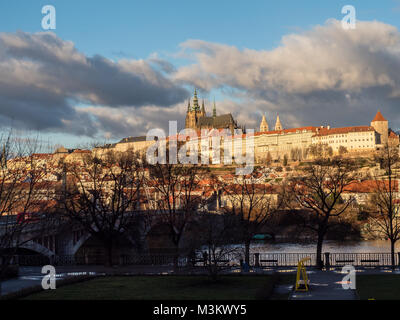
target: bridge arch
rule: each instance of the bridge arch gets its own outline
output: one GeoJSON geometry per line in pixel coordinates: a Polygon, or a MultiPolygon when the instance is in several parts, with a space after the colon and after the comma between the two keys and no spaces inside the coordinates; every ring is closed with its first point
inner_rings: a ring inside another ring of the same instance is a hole
{"type": "Polygon", "coordinates": [[[33,251],[49,258],[55,255],[55,252],[54,252],[46,247],[32,240],[30,240],[19,246],[19,248],[27,249],[33,251]]]}

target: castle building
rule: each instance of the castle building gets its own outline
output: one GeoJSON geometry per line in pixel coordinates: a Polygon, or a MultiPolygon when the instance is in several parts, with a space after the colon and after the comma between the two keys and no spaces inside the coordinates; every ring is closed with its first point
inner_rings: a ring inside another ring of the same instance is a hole
{"type": "Polygon", "coordinates": [[[195,88],[193,100],[193,105],[191,105],[189,99],[188,105],[185,123],[185,128],[190,128],[195,130],[206,129],[229,129],[233,133],[234,129],[238,129],[239,128],[231,113],[221,115],[217,115],[216,106],[214,100],[213,111],[212,116],[207,116],[205,110],[204,99],[200,108],[198,100],[197,92],[195,88]]]}
{"type": "Polygon", "coordinates": [[[255,161],[262,164],[269,156],[273,159],[283,159],[285,153],[289,159],[292,159],[292,153],[296,152],[298,158],[306,158],[307,149],[312,143],[312,139],[317,131],[317,127],[308,126],[310,127],[303,127],[269,131],[259,132],[254,134],[254,147],[255,161]]]}
{"type": "Polygon", "coordinates": [[[314,136],[313,135],[312,143],[317,144],[325,144],[331,147],[333,152],[339,152],[340,149],[352,152],[365,151],[372,151],[376,149],[380,146],[381,136],[372,126],[357,126],[353,127],[333,128],[325,127],[319,128],[314,136]]]}
{"type": "Polygon", "coordinates": [[[388,122],[378,110],[370,126],[358,126],[337,128],[325,127],[303,127],[299,128],[283,129],[278,114],[277,117],[274,131],[269,131],[264,115],[260,125],[260,132],[256,133],[254,139],[256,161],[261,162],[267,158],[268,152],[273,159],[280,159],[286,154],[290,160],[293,156],[298,159],[307,157],[307,149],[313,144],[321,144],[332,148],[332,153],[337,154],[341,152],[372,152],[381,148],[388,143],[391,145],[399,146],[399,136],[388,127],[388,122]]]}
{"type": "MultiPolygon", "coordinates": [[[[400,144],[399,137],[395,132],[388,128],[388,122],[378,110],[370,126],[359,126],[335,128],[328,126],[312,126],[284,129],[277,114],[274,130],[270,130],[264,114],[260,126],[260,131],[254,134],[254,154],[256,163],[264,163],[268,158],[273,160],[287,158],[291,160],[300,160],[309,158],[311,147],[315,145],[323,145],[332,150],[332,154],[351,153],[368,154],[384,147],[386,143],[396,146],[400,144]]],[[[212,116],[206,116],[204,101],[199,107],[196,89],[195,91],[192,106],[189,100],[185,128],[195,129],[199,135],[201,129],[209,129],[204,138],[202,135],[187,142],[190,150],[200,150],[201,154],[211,159],[213,155],[210,147],[215,136],[221,136],[223,129],[230,129],[232,133],[231,140],[225,141],[227,137],[220,140],[222,153],[225,142],[232,143],[232,151],[240,149],[243,153],[246,148],[248,135],[246,133],[238,134],[233,131],[239,127],[231,114],[217,116],[215,101],[214,103],[212,116]]],[[[123,152],[129,150],[143,152],[156,141],[148,141],[144,137],[128,137],[114,144],[101,147],[93,150],[102,154],[112,151],[123,152]]],[[[60,155],[66,150],[59,150],[60,155]]]]}

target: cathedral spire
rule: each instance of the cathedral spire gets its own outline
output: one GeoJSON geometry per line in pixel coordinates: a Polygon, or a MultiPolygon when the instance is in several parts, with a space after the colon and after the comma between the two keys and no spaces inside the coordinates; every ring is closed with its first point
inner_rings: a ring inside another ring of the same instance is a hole
{"type": "Polygon", "coordinates": [[[198,103],[197,92],[196,87],[194,91],[193,106],[193,110],[195,110],[195,111],[200,109],[198,103]]]}
{"type": "Polygon", "coordinates": [[[191,111],[190,100],[189,98],[188,103],[188,107],[187,112],[190,112],[191,111]]]}
{"type": "Polygon", "coordinates": [[[214,97],[213,111],[213,117],[216,117],[216,108],[215,99],[214,97]]]}
{"type": "Polygon", "coordinates": [[[205,116],[205,109],[204,98],[202,101],[202,106],[201,111],[205,116]]]}
{"type": "Polygon", "coordinates": [[[277,117],[275,126],[275,130],[278,131],[283,129],[280,121],[279,115],[277,112],[277,117]]]}

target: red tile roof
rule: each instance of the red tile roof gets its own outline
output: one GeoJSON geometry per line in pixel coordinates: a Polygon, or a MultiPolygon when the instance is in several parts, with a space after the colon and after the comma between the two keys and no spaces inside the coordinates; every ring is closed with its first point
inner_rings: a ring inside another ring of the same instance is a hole
{"type": "MultiPolygon", "coordinates": [[[[350,184],[344,188],[344,192],[355,193],[369,193],[376,192],[379,186],[379,190],[389,190],[389,180],[380,181],[370,180],[366,180],[361,182],[356,181],[350,184]]],[[[392,188],[394,192],[398,192],[398,181],[396,180],[392,180],[392,188]]]]}
{"type": "Polygon", "coordinates": [[[253,135],[256,136],[257,136],[265,134],[278,134],[291,133],[295,133],[298,131],[302,132],[302,131],[306,130],[307,131],[311,131],[315,132],[317,131],[317,127],[309,126],[306,127],[292,128],[288,129],[278,130],[275,130],[262,132],[258,132],[253,135]]]}
{"type": "Polygon", "coordinates": [[[76,149],[72,152],[76,154],[77,153],[91,153],[91,151],[89,150],[76,149]]]}
{"type": "Polygon", "coordinates": [[[394,139],[399,139],[399,137],[396,133],[391,130],[390,130],[389,134],[389,138],[394,139]]]}
{"type": "Polygon", "coordinates": [[[372,121],[372,122],[381,121],[387,121],[383,116],[380,111],[379,109],[375,116],[373,120],[372,121]]]}
{"type": "Polygon", "coordinates": [[[325,128],[320,128],[316,134],[315,136],[323,136],[335,134],[345,134],[351,132],[357,132],[372,131],[376,130],[372,127],[370,126],[354,126],[356,127],[351,127],[333,128],[329,128],[331,129],[325,128]]]}

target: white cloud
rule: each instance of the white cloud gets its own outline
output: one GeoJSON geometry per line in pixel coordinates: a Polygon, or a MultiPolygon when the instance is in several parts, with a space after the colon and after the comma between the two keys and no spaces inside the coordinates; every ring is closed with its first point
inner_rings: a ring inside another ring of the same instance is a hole
{"type": "Polygon", "coordinates": [[[271,104],[264,110],[273,111],[275,107],[287,117],[292,116],[303,124],[318,123],[331,120],[339,125],[346,123],[353,116],[358,116],[357,121],[367,122],[379,106],[385,111],[391,113],[398,105],[400,97],[400,32],[393,26],[375,21],[368,22],[358,21],[356,30],[343,30],[340,21],[330,20],[321,26],[316,26],[309,31],[297,34],[290,34],[283,37],[280,46],[272,50],[256,50],[248,49],[240,50],[233,46],[196,40],[189,40],[182,44],[183,49],[195,55],[195,63],[179,68],[174,75],[176,80],[191,83],[206,90],[228,87],[240,90],[247,98],[243,105],[247,108],[248,99],[253,99],[255,103],[262,101],[271,104]],[[360,110],[368,110],[361,115],[360,110]]]}

